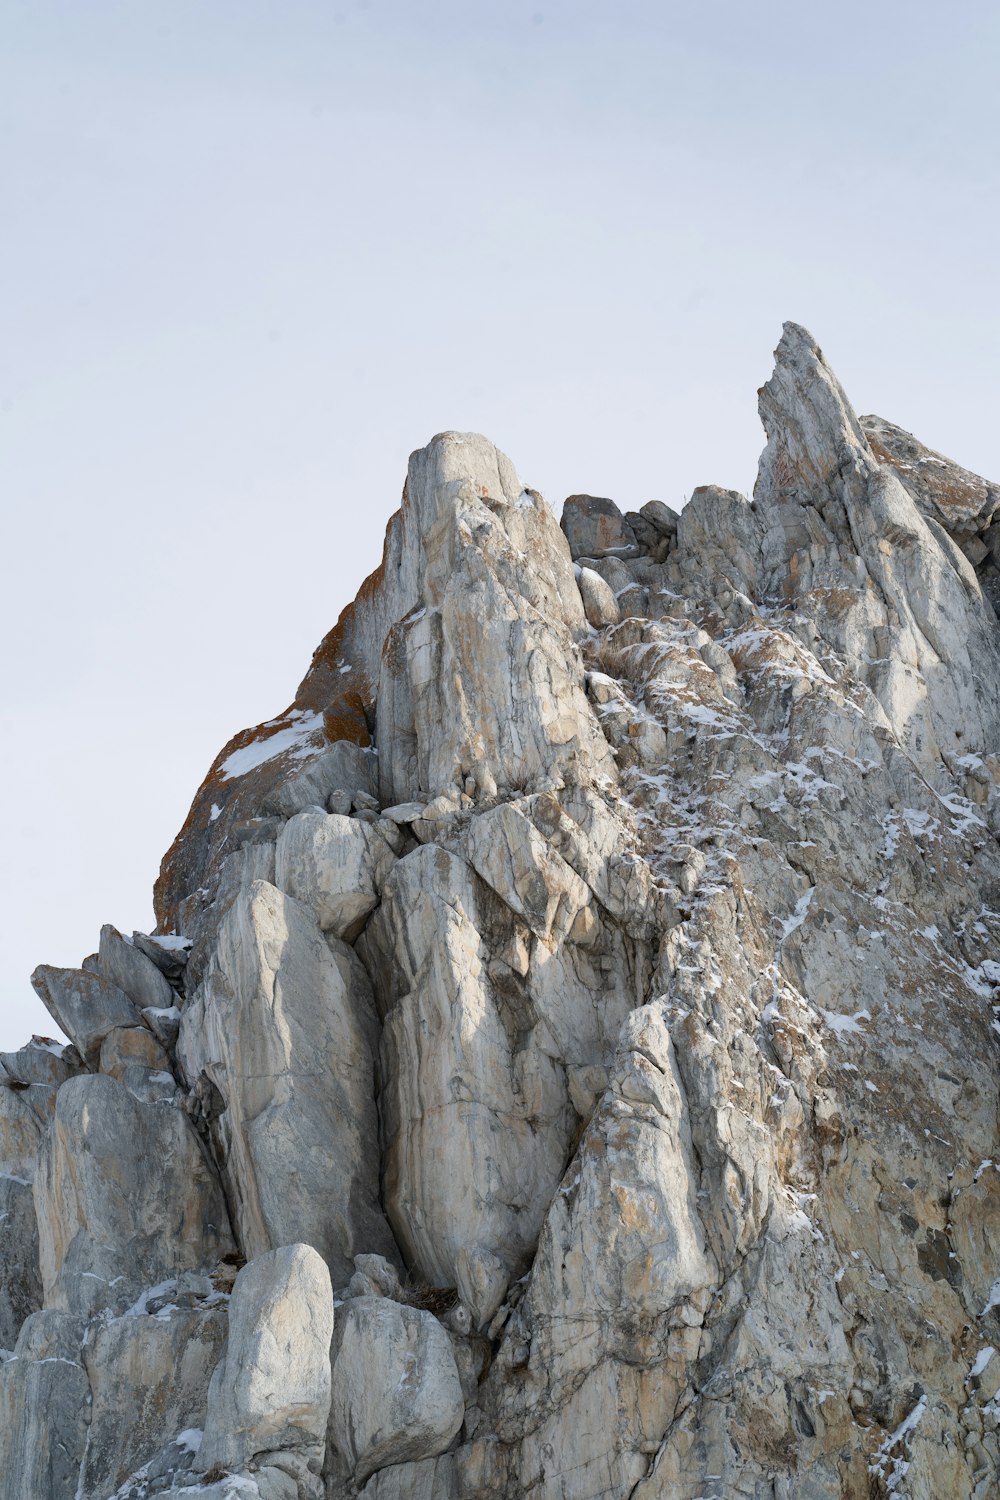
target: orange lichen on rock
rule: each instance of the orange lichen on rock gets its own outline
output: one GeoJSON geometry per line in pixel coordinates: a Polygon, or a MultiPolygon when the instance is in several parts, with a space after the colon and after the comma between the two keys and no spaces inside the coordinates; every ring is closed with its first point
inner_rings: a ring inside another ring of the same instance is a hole
{"type": "Polygon", "coordinates": [[[947,530],[962,534],[979,531],[990,525],[1000,505],[1000,488],[926,446],[905,430],[877,416],[864,416],[859,419],[873,453],[879,463],[891,466],[922,507],[936,510],[947,530]]]}

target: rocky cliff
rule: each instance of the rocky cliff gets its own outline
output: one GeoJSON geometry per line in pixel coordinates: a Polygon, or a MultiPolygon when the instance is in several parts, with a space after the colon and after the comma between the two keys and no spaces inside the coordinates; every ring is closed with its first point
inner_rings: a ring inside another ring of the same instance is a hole
{"type": "Polygon", "coordinates": [[[995,1497],[1000,1465],[1000,1153],[997,1076],[1000,984],[1000,491],[879,418],[858,418],[812,337],[787,324],[759,404],[767,438],[753,498],[707,486],[678,515],[656,501],[624,517],[610,500],[571,496],[561,523],[485,438],[447,432],[414,455],[381,564],[320,646],[290,708],[222,749],[161,869],[154,936],[105,930],[78,971],[39,967],[32,982],[72,1045],[36,1040],[0,1061],[0,1476],[9,1500],[141,1500],[160,1494],[234,1500],[686,1500],[995,1497]]]}

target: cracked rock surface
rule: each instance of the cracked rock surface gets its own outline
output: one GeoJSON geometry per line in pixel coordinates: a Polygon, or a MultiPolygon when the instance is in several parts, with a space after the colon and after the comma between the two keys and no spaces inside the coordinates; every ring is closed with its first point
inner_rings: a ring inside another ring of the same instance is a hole
{"type": "Polygon", "coordinates": [[[1000,1476],[1000,624],[1000,491],[881,417],[858,417],[811,334],[788,323],[759,403],[767,440],[752,498],[705,485],[679,514],[658,500],[623,515],[612,499],[573,495],[561,522],[485,437],[445,432],[413,456],[381,564],[320,646],[289,708],[223,747],[160,871],[155,935],[104,931],[77,971],[40,966],[32,980],[69,1044],[39,1038],[0,1059],[0,1475],[17,1500],[618,1500],[990,1499],[1000,1476]]]}

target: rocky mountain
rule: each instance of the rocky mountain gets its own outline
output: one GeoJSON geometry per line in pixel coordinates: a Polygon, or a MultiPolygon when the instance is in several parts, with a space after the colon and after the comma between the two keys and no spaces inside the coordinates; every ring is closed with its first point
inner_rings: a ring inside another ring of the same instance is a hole
{"type": "Polygon", "coordinates": [[[156,884],[157,934],[126,937],[109,925],[78,971],[39,967],[32,982],[72,1045],[36,1040],[0,1059],[0,1475],[11,1500],[354,1500],[810,1500],[997,1496],[1000,1467],[1000,1154],[997,1063],[1000,1019],[1000,492],[878,417],[858,417],[810,334],[787,324],[759,404],[767,437],[753,498],[705,486],[678,515],[657,501],[624,516],[609,499],[571,496],[561,522],[484,437],[446,432],[414,455],[380,566],[319,647],[288,711],[232,739],[213,764],[156,884]]]}

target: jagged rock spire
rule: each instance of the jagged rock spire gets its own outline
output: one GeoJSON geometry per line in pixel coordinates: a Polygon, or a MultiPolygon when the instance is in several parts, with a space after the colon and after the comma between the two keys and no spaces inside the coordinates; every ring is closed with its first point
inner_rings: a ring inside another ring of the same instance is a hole
{"type": "Polygon", "coordinates": [[[753,499],[708,485],[678,514],[660,500],[622,516],[612,499],[575,495],[562,525],[486,438],[446,432],[414,455],[381,563],[320,647],[288,711],[229,742],[213,765],[157,883],[158,936],[107,929],[79,970],[38,969],[35,983],[72,1045],[36,1041],[0,1061],[0,1342],[0,1474],[18,1500],[143,1500],[161,1494],[216,1500],[659,1500],[700,1495],[990,1497],[1000,1465],[1000,1192],[996,1031],[1000,1025],[1000,659],[992,607],[997,491],[879,419],[858,419],[811,335],[788,323],[760,404],[768,438],[753,499]]]}

